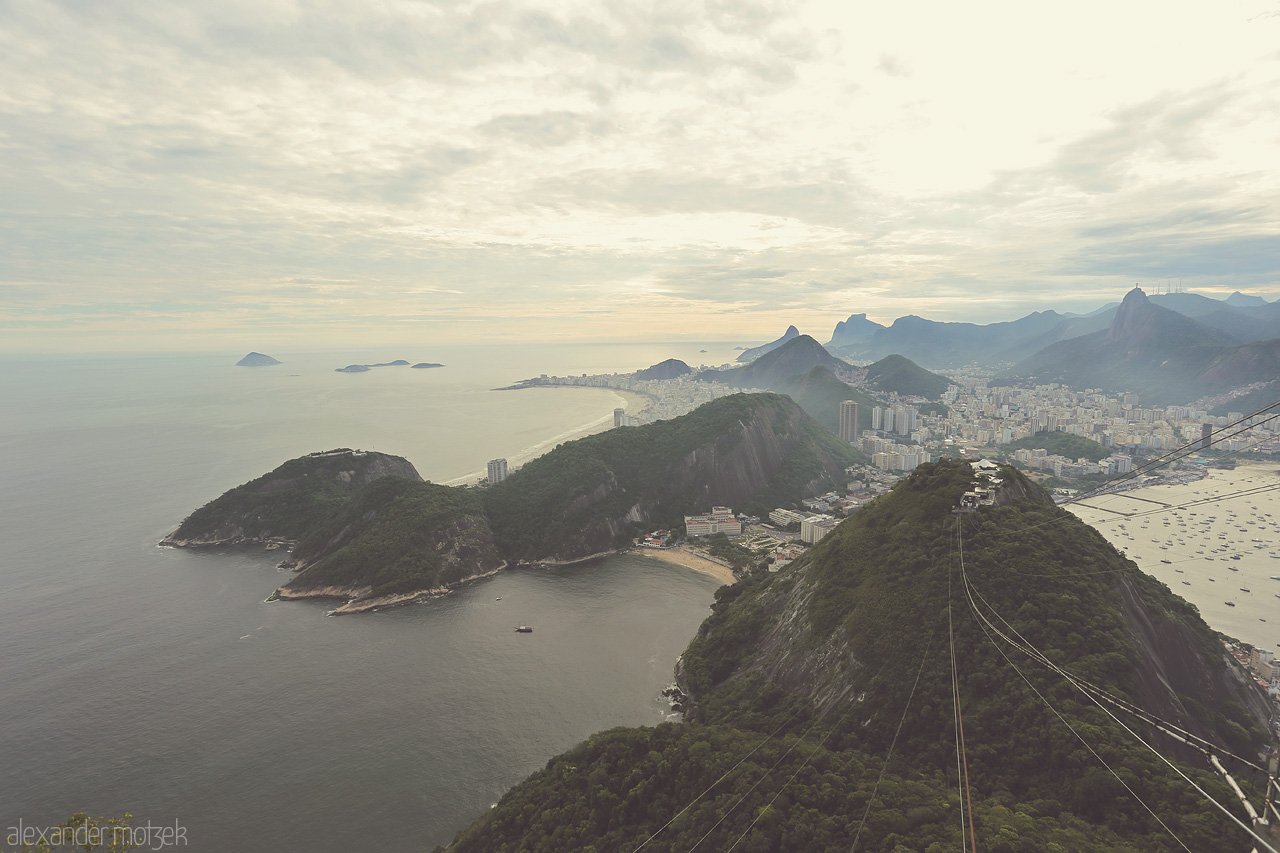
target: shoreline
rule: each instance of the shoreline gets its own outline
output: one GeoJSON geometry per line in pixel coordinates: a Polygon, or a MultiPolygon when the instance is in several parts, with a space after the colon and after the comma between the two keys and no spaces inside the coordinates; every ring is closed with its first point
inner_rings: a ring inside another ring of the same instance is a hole
{"type": "Polygon", "coordinates": [[[638,548],[628,552],[641,556],[646,556],[712,576],[725,585],[735,584],[737,580],[731,569],[704,556],[688,550],[681,546],[667,549],[638,548]]]}
{"type": "MultiPolygon", "coordinates": [[[[556,435],[522,449],[508,459],[509,468],[514,469],[545,454],[560,444],[603,432],[612,428],[612,410],[607,414],[603,415],[587,423],[574,426],[556,435]]],[[[622,407],[632,414],[639,412],[648,406],[649,399],[642,395],[620,389],[606,388],[598,388],[592,390],[604,390],[612,394],[622,402],[622,407]]],[[[448,480],[440,481],[442,485],[455,486],[462,486],[484,481],[487,475],[486,470],[477,470],[448,480]]],[[[571,387],[575,386],[529,386],[529,388],[547,387],[552,388],[571,387]]]]}

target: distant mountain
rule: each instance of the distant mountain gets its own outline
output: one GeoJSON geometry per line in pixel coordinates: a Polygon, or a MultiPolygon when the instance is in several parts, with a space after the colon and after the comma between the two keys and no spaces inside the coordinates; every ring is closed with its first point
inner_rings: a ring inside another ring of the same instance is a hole
{"type": "Polygon", "coordinates": [[[250,352],[235,364],[238,366],[269,366],[283,363],[270,356],[256,352],[250,352]]]}
{"type": "Polygon", "coordinates": [[[640,380],[667,380],[694,372],[684,361],[672,358],[636,372],[634,378],[640,380]]]}
{"type": "Polygon", "coordinates": [[[745,349],[740,354],[736,360],[743,363],[748,362],[776,349],[799,335],[797,328],[792,324],[781,337],[769,343],[757,347],[745,349]]]}
{"type": "MultiPolygon", "coordinates": [[[[1120,303],[1110,303],[1086,314],[1059,313],[1054,311],[1035,312],[1017,320],[987,324],[942,322],[911,315],[900,317],[887,327],[867,320],[865,314],[855,314],[837,324],[827,348],[835,355],[854,361],[872,361],[895,353],[937,370],[967,366],[1001,366],[1027,358],[1052,343],[1087,335],[1110,327],[1120,303]]],[[[1280,338],[1280,303],[1236,292],[1225,301],[1194,293],[1159,294],[1147,297],[1154,304],[1191,318],[1205,327],[1225,333],[1222,343],[1238,344],[1280,338]]]]}
{"type": "Polygon", "coordinates": [[[892,354],[868,366],[865,379],[872,387],[885,392],[894,392],[900,395],[924,397],[933,400],[939,399],[953,381],[947,377],[925,370],[906,357],[896,354],[892,354]]]}
{"type": "Polygon", "coordinates": [[[1260,297],[1253,295],[1247,295],[1235,290],[1230,296],[1225,299],[1225,303],[1233,307],[1255,307],[1268,304],[1266,300],[1260,297]]]}
{"type": "Polygon", "coordinates": [[[1214,391],[1220,391],[1280,375],[1280,339],[1236,345],[1233,337],[1220,330],[1209,328],[1184,315],[1152,303],[1141,289],[1136,287],[1127,294],[1108,329],[1051,345],[1016,365],[997,380],[1040,383],[1059,382],[1074,388],[1095,387],[1110,391],[1133,391],[1141,394],[1145,403],[1182,403],[1214,391]]]}
{"type": "Polygon", "coordinates": [[[865,313],[853,314],[845,321],[837,322],[827,346],[832,348],[846,346],[866,340],[878,331],[886,328],[880,324],[868,320],[865,313]]]}
{"type": "Polygon", "coordinates": [[[808,373],[790,377],[774,385],[772,390],[789,396],[811,417],[834,433],[838,433],[840,416],[840,406],[843,401],[850,400],[859,403],[858,420],[858,430],[867,430],[871,428],[871,409],[884,403],[840,380],[827,367],[815,366],[808,373]]]}
{"type": "Polygon", "coordinates": [[[850,364],[833,356],[820,344],[809,335],[799,335],[742,367],[719,371],[704,371],[697,376],[701,380],[716,380],[735,387],[748,388],[771,389],[784,380],[807,373],[815,366],[825,367],[834,373],[853,368],[850,364]]]}
{"type": "Polygon", "coordinates": [[[1003,360],[1015,360],[1039,349],[1049,342],[1093,330],[1102,324],[1087,318],[1068,318],[1051,311],[1035,312],[1017,320],[985,325],[933,321],[913,315],[898,318],[888,327],[877,330],[864,340],[838,348],[837,352],[844,357],[860,359],[879,359],[892,354],[901,355],[916,362],[940,368],[993,363],[1003,360]]]}

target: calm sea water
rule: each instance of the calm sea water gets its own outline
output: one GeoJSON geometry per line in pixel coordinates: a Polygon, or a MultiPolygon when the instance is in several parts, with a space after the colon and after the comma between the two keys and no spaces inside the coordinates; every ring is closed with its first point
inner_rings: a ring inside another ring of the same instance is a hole
{"type": "Polygon", "coordinates": [[[296,455],[342,445],[405,455],[427,479],[446,481],[481,471],[489,457],[526,458],[580,432],[609,425],[618,396],[601,389],[488,390],[530,375],[630,371],[669,357],[716,364],[733,358],[728,346],[652,345],[432,349],[421,352],[271,353],[287,363],[273,368],[235,368],[239,354],[201,357],[9,358],[0,363],[0,678],[0,831],[17,824],[49,825],[76,811],[135,814],[135,823],[181,823],[192,850],[422,850],[447,841],[520,779],[594,731],[617,725],[656,724],[667,716],[660,696],[677,657],[707,613],[716,581],[657,561],[620,557],[581,567],[509,572],[468,586],[440,600],[361,616],[324,619],[328,603],[262,601],[286,576],[273,567],[279,556],[254,549],[209,554],[160,549],[154,544],[196,506],[296,455]],[[446,362],[444,370],[384,368],[356,375],[333,373],[335,366],[400,359],[446,362]],[[518,636],[511,628],[528,623],[536,632],[518,636]]]}

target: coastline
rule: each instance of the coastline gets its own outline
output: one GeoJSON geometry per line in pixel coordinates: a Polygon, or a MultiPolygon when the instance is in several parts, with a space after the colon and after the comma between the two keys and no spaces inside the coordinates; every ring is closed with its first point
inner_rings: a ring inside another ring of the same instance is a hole
{"type": "Polygon", "coordinates": [[[360,600],[361,596],[368,595],[370,587],[344,587],[328,586],[297,590],[289,590],[287,584],[277,588],[267,600],[300,600],[318,598],[332,598],[347,599],[345,603],[327,615],[341,615],[365,612],[380,608],[396,606],[411,603],[423,598],[438,598],[472,581],[493,576],[509,567],[505,562],[496,568],[467,576],[453,584],[438,588],[426,588],[369,599],[360,600]]]}
{"type": "MultiPolygon", "coordinates": [[[[525,448],[508,458],[509,467],[514,469],[544,454],[562,443],[579,439],[601,432],[611,428],[613,415],[611,411],[590,422],[571,427],[563,432],[525,448]]],[[[648,406],[649,400],[646,396],[623,390],[610,388],[594,388],[610,392],[618,401],[618,405],[613,406],[624,408],[631,414],[638,413],[648,406]]],[[[487,475],[486,470],[478,470],[441,482],[444,485],[454,486],[471,484],[484,480],[487,475]]],[[[530,390],[542,387],[553,388],[572,387],[570,386],[529,386],[530,390]]]]}
{"type": "Polygon", "coordinates": [[[688,550],[682,546],[667,549],[638,548],[630,552],[638,555],[646,556],[713,576],[723,584],[728,585],[734,584],[738,581],[731,569],[704,556],[688,550]]]}

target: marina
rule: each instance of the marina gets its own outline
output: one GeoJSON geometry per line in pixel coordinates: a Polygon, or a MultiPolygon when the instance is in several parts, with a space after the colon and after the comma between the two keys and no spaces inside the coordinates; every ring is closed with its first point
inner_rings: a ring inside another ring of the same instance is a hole
{"type": "Polygon", "coordinates": [[[1211,469],[1203,479],[1170,485],[1151,486],[1140,490],[1141,501],[1133,492],[1109,494],[1068,505],[1069,509],[1091,525],[1148,574],[1164,582],[1197,607],[1212,628],[1248,644],[1274,650],[1280,648],[1280,635],[1266,620],[1275,613],[1280,594],[1280,576],[1274,574],[1274,559],[1280,559],[1280,466],[1274,463],[1241,463],[1233,470],[1211,469]],[[1226,599],[1214,584],[1230,577],[1239,592],[1226,599]],[[1168,506],[1154,509],[1151,500],[1168,506]]]}

